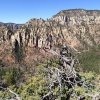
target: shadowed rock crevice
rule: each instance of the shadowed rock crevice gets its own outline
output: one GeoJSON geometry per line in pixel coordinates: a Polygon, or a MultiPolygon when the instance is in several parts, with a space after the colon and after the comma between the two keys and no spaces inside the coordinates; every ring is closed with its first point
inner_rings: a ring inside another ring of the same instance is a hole
{"type": "Polygon", "coordinates": [[[20,63],[23,59],[24,56],[23,51],[24,53],[23,48],[23,47],[19,45],[18,41],[15,39],[15,46],[14,44],[15,47],[13,49],[14,57],[15,55],[16,62],[20,63]]]}

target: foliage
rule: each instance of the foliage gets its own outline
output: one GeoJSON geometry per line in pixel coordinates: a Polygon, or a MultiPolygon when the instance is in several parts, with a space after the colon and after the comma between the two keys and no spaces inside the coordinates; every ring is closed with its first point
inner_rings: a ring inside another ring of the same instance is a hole
{"type": "Polygon", "coordinates": [[[78,56],[80,62],[80,66],[83,70],[84,71],[90,71],[95,72],[99,74],[100,72],[100,51],[98,50],[89,50],[91,51],[84,52],[78,56]]]}
{"type": "Polygon", "coordinates": [[[12,52],[13,50],[13,55],[14,55],[17,62],[20,63],[23,59],[25,55],[24,53],[24,49],[22,45],[21,47],[16,39],[15,44],[15,48],[13,48],[12,52]]]}
{"type": "MultiPolygon", "coordinates": [[[[42,96],[47,94],[49,91],[48,85],[50,81],[48,79],[48,73],[46,71],[48,66],[52,68],[58,68],[59,66],[59,61],[58,59],[48,60],[43,63],[37,63],[37,67],[36,65],[35,68],[32,67],[34,66],[29,66],[31,67],[26,69],[28,70],[25,70],[24,66],[19,69],[19,66],[18,68],[14,67],[8,68],[1,70],[3,79],[5,79],[5,82],[9,85],[9,89],[10,88],[22,97],[22,100],[41,100],[42,96]],[[25,78],[25,81],[17,81],[21,78],[25,78]],[[32,72],[30,74],[30,68],[32,72]],[[34,73],[33,70],[33,68],[34,69],[34,73]],[[18,83],[20,84],[15,84],[18,83]]],[[[84,96],[86,97],[86,100],[91,100],[91,98],[92,97],[85,95],[89,93],[94,94],[99,93],[100,91],[98,87],[100,87],[100,75],[95,74],[96,70],[92,71],[89,71],[92,69],[88,69],[88,67],[85,68],[87,69],[84,69],[85,72],[81,72],[79,73],[82,78],[82,80],[86,82],[86,84],[90,84],[89,85],[88,89],[86,86],[85,89],[82,85],[82,87],[80,87],[76,85],[74,88],[74,90],[66,88],[65,83],[64,83],[61,91],[63,92],[61,93],[58,86],[53,87],[53,95],[55,96],[55,100],[66,100],[66,98],[73,90],[73,94],[70,98],[70,100],[77,100],[77,97],[84,96]],[[89,72],[86,72],[87,70],[89,72]]],[[[90,53],[92,55],[90,56],[87,52],[86,54],[83,54],[83,56],[79,55],[82,67],[82,69],[85,64],[86,61],[86,65],[90,65],[94,66],[92,64],[88,64],[85,59],[85,56],[87,56],[86,58],[87,60],[91,60],[92,58],[91,57],[92,56],[95,57],[93,61],[97,60],[95,59],[100,57],[97,56],[99,55],[94,55],[90,53]],[[81,60],[84,59],[85,61],[81,60]],[[84,58],[81,58],[82,57],[84,58]]],[[[0,91],[0,97],[5,98],[11,98],[12,96],[13,95],[6,91],[0,91]]],[[[97,61],[98,63],[100,62],[98,61],[97,61]]],[[[96,68],[94,67],[93,67],[94,69],[96,68]]],[[[93,62],[88,62],[91,63],[93,62]]]]}
{"type": "MultiPolygon", "coordinates": [[[[18,84],[19,81],[22,76],[23,73],[21,69],[19,68],[21,67],[15,67],[12,65],[13,66],[9,66],[6,68],[7,67],[2,67],[0,70],[0,75],[1,73],[0,78],[2,80],[0,80],[2,84],[7,84],[7,86],[18,84]]],[[[17,65],[16,64],[16,66],[17,66],[17,65]]]]}
{"type": "Polygon", "coordinates": [[[23,100],[27,100],[27,98],[32,98],[32,99],[29,100],[33,100],[40,100],[41,96],[46,93],[47,90],[45,86],[46,84],[45,79],[44,81],[43,76],[34,76],[36,77],[32,77],[28,80],[29,81],[25,83],[27,84],[24,84],[21,88],[21,95],[23,98],[23,100]],[[33,97],[35,98],[33,99],[32,97],[33,97]]]}

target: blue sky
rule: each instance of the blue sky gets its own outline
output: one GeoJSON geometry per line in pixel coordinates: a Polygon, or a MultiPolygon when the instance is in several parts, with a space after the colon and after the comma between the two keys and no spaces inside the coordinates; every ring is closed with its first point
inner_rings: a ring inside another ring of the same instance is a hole
{"type": "Polygon", "coordinates": [[[100,7],[100,0],[0,0],[0,22],[8,22],[23,23],[27,22],[29,19],[34,18],[45,18],[43,19],[49,18],[56,14],[57,13],[62,10],[69,9],[81,8],[86,9],[98,9],[99,11],[100,7]]]}

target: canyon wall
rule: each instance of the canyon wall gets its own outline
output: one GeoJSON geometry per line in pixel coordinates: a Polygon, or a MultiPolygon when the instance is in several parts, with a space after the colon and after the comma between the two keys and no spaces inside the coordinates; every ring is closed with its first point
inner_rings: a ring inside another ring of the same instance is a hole
{"type": "Polygon", "coordinates": [[[58,47],[64,44],[69,46],[72,48],[79,50],[84,49],[88,49],[92,47],[96,47],[100,45],[100,11],[98,10],[90,10],[78,9],[75,9],[71,10],[64,10],[55,15],[51,18],[46,20],[40,19],[35,19],[35,18],[30,20],[26,23],[20,27],[20,28],[13,32],[8,29],[3,29],[2,34],[0,37],[0,39],[3,43],[3,41],[8,42],[8,40],[14,49],[15,43],[17,40],[20,46],[25,46],[43,48],[52,48],[56,46],[58,46],[58,47]]]}

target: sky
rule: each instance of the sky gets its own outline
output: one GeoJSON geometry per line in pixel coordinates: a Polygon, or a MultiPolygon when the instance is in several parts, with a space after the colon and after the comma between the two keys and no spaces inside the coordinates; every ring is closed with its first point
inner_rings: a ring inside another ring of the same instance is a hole
{"type": "Polygon", "coordinates": [[[100,10],[100,0],[0,0],[0,22],[7,22],[5,23],[9,22],[20,23],[24,23],[31,19],[32,18],[41,18],[45,19],[50,18],[54,15],[61,11],[61,10],[74,9],[79,8],[93,10],[100,10]]]}

